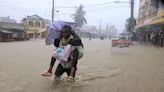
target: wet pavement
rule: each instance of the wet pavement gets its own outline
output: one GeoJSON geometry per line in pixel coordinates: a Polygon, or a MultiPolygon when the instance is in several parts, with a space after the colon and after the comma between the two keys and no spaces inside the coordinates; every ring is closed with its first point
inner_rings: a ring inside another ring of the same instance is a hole
{"type": "Polygon", "coordinates": [[[83,59],[79,60],[77,73],[76,82],[70,82],[66,80],[66,74],[63,75],[61,81],[54,81],[49,77],[44,77],[40,76],[40,73],[47,69],[49,65],[50,60],[52,53],[53,46],[46,46],[43,40],[35,40],[20,42],[14,42],[0,43],[0,92],[164,92],[164,48],[160,48],[158,49],[148,44],[142,44],[136,43],[129,48],[113,48],[111,53],[111,45],[109,40],[102,40],[96,39],[89,41],[89,39],[83,39],[85,49],[85,53],[83,59]]]}

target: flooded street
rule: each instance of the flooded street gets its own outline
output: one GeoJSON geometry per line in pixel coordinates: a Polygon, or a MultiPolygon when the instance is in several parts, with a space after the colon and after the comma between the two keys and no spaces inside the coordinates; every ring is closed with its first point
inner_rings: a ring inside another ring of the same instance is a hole
{"type": "Polygon", "coordinates": [[[77,73],[76,82],[70,82],[66,80],[66,74],[63,75],[61,81],[57,82],[53,81],[50,77],[44,77],[40,76],[40,72],[41,73],[48,68],[53,48],[53,46],[46,46],[43,40],[32,40],[30,41],[18,42],[0,43],[0,92],[164,92],[164,48],[158,49],[148,44],[140,44],[136,43],[129,48],[113,48],[111,53],[111,47],[110,40],[102,40],[96,39],[89,41],[89,39],[83,39],[85,50],[84,57],[80,60],[79,60],[77,73]]]}

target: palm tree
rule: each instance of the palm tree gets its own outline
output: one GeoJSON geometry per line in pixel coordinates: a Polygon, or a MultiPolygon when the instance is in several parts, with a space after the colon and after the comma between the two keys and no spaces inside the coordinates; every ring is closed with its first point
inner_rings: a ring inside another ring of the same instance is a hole
{"type": "Polygon", "coordinates": [[[87,21],[85,17],[84,17],[86,13],[83,9],[83,5],[81,5],[77,8],[76,9],[75,14],[72,14],[71,16],[75,23],[76,22],[78,25],[78,27],[80,27],[85,24],[87,24],[87,21]]]}

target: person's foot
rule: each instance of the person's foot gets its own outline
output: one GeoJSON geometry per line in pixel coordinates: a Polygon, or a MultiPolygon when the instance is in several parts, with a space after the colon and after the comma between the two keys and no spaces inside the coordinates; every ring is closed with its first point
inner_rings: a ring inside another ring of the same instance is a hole
{"type": "Polygon", "coordinates": [[[53,80],[57,81],[60,80],[60,77],[55,75],[53,75],[52,77],[52,81],[53,80]]]}
{"type": "Polygon", "coordinates": [[[74,77],[70,76],[68,76],[67,80],[70,81],[75,81],[74,77]]]}
{"type": "Polygon", "coordinates": [[[74,70],[77,70],[73,67],[72,66],[71,71],[69,77],[72,78],[74,77],[72,76],[74,76],[76,71],[74,70]]]}
{"type": "Polygon", "coordinates": [[[52,72],[44,71],[46,72],[41,73],[42,76],[52,76],[52,72]]]}

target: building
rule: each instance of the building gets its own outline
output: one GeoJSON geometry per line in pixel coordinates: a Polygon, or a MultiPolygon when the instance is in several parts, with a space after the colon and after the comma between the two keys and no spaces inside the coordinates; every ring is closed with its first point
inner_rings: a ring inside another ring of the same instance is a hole
{"type": "Polygon", "coordinates": [[[0,30],[0,42],[6,42],[13,41],[13,37],[12,39],[13,33],[12,32],[1,29],[0,30]]]}
{"type": "Polygon", "coordinates": [[[0,41],[2,42],[7,41],[11,41],[15,40],[16,41],[25,40],[27,38],[26,33],[26,31],[23,25],[24,24],[16,23],[12,23],[4,22],[0,22],[0,41]]]}
{"type": "Polygon", "coordinates": [[[107,25],[106,27],[106,31],[104,32],[105,34],[103,35],[106,35],[108,37],[114,37],[118,35],[118,31],[116,27],[114,26],[116,25],[109,25],[111,26],[107,25]]]}
{"type": "Polygon", "coordinates": [[[16,23],[16,20],[12,19],[8,16],[9,17],[0,17],[0,22],[4,22],[11,23],[16,23]]]}
{"type": "Polygon", "coordinates": [[[90,37],[94,38],[98,37],[99,34],[98,31],[95,26],[83,26],[78,30],[80,31],[77,31],[81,37],[86,38],[90,37]]]}
{"type": "Polygon", "coordinates": [[[139,11],[137,22],[137,25],[135,27],[136,32],[137,32],[143,36],[147,33],[145,32],[158,31],[164,31],[164,5],[163,0],[140,0],[139,11]]]}
{"type": "Polygon", "coordinates": [[[28,16],[22,20],[23,25],[24,25],[27,30],[28,37],[31,38],[45,38],[45,37],[47,34],[47,29],[49,22],[46,20],[37,15],[31,15],[33,16],[28,16]]]}

